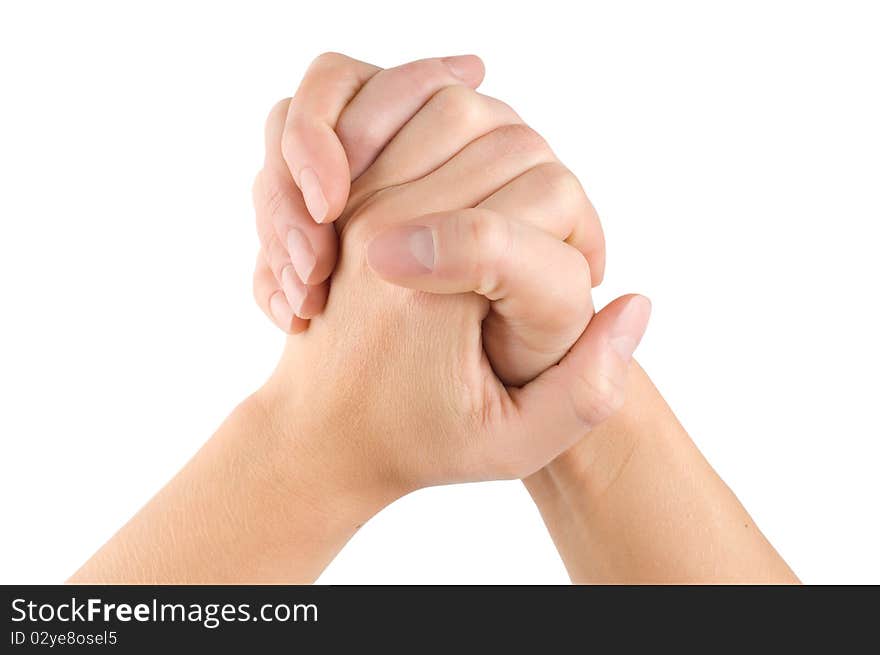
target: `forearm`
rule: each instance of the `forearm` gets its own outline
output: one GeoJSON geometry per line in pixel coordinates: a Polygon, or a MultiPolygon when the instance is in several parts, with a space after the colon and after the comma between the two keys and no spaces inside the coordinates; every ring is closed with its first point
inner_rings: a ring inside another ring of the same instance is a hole
{"type": "Polygon", "coordinates": [[[69,580],[73,583],[312,583],[362,523],[378,510],[375,497],[349,489],[350,478],[323,453],[306,446],[311,440],[280,427],[272,409],[271,395],[263,391],[243,402],[190,462],[134,517],[69,580]]]}
{"type": "Polygon", "coordinates": [[[592,431],[583,441],[524,482],[539,508],[574,583],[662,583],[733,582],[790,583],[798,580],[758,529],[739,501],[705,460],[643,370],[633,362],[630,372],[625,407],[611,419],[592,431]]]}

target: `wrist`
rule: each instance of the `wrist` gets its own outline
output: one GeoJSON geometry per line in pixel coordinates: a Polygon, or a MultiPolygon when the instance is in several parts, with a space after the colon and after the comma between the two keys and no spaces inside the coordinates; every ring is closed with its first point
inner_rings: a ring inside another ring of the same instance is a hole
{"type": "Polygon", "coordinates": [[[185,581],[191,583],[300,583],[313,582],[362,523],[382,507],[384,502],[344,477],[345,472],[315,447],[316,440],[307,440],[283,420],[269,389],[262,389],[240,404],[183,469],[71,578],[71,582],[159,584],[185,581]]]}
{"type": "Polygon", "coordinates": [[[362,447],[361,423],[354,419],[344,407],[327,408],[295,385],[272,378],[235,411],[248,416],[260,427],[264,452],[260,455],[278,471],[279,483],[289,498],[307,506],[313,511],[326,529],[351,534],[379,511],[412,490],[397,482],[385,472],[380,457],[362,447]]]}

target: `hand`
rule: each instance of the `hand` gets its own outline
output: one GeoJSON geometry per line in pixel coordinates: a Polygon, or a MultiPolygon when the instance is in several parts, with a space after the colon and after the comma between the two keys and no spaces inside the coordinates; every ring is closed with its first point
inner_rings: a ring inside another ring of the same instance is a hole
{"type": "MultiPolygon", "coordinates": [[[[323,178],[333,181],[331,194],[335,199],[348,194],[348,180],[359,176],[403,125],[436,90],[460,79],[473,88],[483,79],[482,63],[474,56],[422,60],[385,71],[338,54],[329,53],[315,59],[292,102],[284,99],[270,113],[266,129],[266,164],[258,176],[253,192],[262,244],[254,279],[254,292],[258,303],[269,317],[291,334],[305,329],[309,318],[320,312],[326,299],[329,274],[336,259],[336,232],[311,220],[291,174],[318,157],[323,178]],[[311,283],[303,286],[299,277],[311,283]]],[[[518,202],[519,188],[545,184],[550,192],[529,222],[575,245],[589,261],[593,286],[601,281],[605,264],[604,243],[598,217],[575,177],[561,165],[554,163],[530,171],[529,180],[520,181],[501,204],[518,202]]],[[[487,131],[502,121],[522,122],[506,105],[495,116],[474,103],[470,116],[466,101],[453,98],[449,115],[441,117],[435,128],[449,132],[450,144],[462,143],[463,133],[487,131]]],[[[547,366],[518,360],[519,346],[502,356],[501,341],[491,335],[504,336],[503,314],[492,313],[487,320],[488,348],[503,382],[519,385],[547,366]]],[[[555,362],[581,332],[589,315],[581,311],[581,320],[567,321],[568,314],[547,316],[541,327],[525,338],[536,345],[547,337],[554,342],[555,362]]],[[[421,166],[423,175],[440,162],[425,161],[421,166]]],[[[337,218],[336,201],[325,218],[337,218]]],[[[324,211],[311,211],[321,219],[324,211]]]]}
{"type": "MultiPolygon", "coordinates": [[[[455,85],[436,92],[385,147],[375,147],[341,214],[341,260],[327,312],[307,334],[291,339],[276,373],[258,393],[240,405],[187,466],[71,579],[75,582],[312,582],[360,525],[384,504],[421,485],[524,475],[544,467],[526,482],[575,581],[798,581],[683,431],[641,369],[628,362],[646,326],[650,304],[638,295],[620,298],[592,317],[589,267],[601,272],[604,260],[597,218],[574,178],[507,106],[455,85]],[[619,406],[629,371],[628,407],[550,465],[545,465],[619,406]]],[[[270,116],[267,144],[277,152],[287,113],[270,116]]],[[[256,285],[280,295],[271,270],[256,285]]],[[[296,204],[297,194],[263,196],[296,204]]],[[[267,169],[281,170],[276,157],[267,154],[267,169]]],[[[263,170],[257,186],[277,178],[263,170]]]]}
{"type": "MultiPolygon", "coordinates": [[[[135,582],[312,581],[364,521],[390,501],[418,487],[447,482],[523,476],[544,465],[614,410],[621,401],[623,375],[647,321],[648,302],[638,296],[619,299],[592,317],[590,266],[599,222],[575,179],[554,157],[545,143],[506,106],[461,85],[442,88],[412,117],[354,184],[339,222],[341,255],[327,309],[308,332],[291,338],[278,369],[260,391],[240,405],[184,469],[74,576],[72,581],[135,582]],[[376,273],[388,280],[433,293],[387,285],[376,273]]],[[[267,128],[270,146],[280,138],[286,116],[274,111],[267,128]]],[[[303,219],[303,230],[318,224],[303,219]]]]}
{"type": "Polygon", "coordinates": [[[386,70],[332,52],[319,56],[309,68],[294,98],[282,100],[271,111],[267,123],[265,164],[254,184],[253,194],[261,247],[254,276],[255,299],[268,317],[287,333],[297,333],[308,327],[308,319],[322,310],[328,291],[327,279],[336,263],[337,238],[331,222],[337,218],[348,200],[349,184],[365,170],[391,138],[438,89],[457,83],[477,87],[484,74],[479,58],[467,56],[421,60],[386,70]]]}
{"type": "Polygon", "coordinates": [[[323,473],[318,477],[402,493],[426,485],[469,480],[522,477],[542,467],[620,405],[627,363],[645,328],[650,305],[641,297],[619,298],[594,317],[589,299],[590,270],[582,250],[560,239],[589,232],[591,221],[583,222],[585,195],[543,141],[504,104],[458,85],[439,92],[403,128],[351,188],[350,199],[338,222],[342,249],[329,304],[308,333],[290,339],[280,366],[260,395],[276,424],[289,431],[294,459],[309,457],[323,473]],[[427,294],[387,285],[374,272],[396,281],[448,295],[427,294]],[[541,373],[523,388],[505,387],[501,378],[527,380],[541,373]],[[535,226],[548,215],[560,217],[559,225],[535,226]],[[551,210],[569,206],[582,211],[555,213],[551,210]],[[566,356],[566,352],[589,321],[589,326],[566,356]],[[573,334],[560,335],[560,326],[571,327],[573,334]]]}

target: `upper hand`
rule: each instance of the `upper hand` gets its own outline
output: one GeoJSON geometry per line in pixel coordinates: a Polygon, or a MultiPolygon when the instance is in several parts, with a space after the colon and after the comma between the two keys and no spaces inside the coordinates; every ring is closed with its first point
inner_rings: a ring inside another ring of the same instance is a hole
{"type": "Polygon", "coordinates": [[[281,100],[270,112],[266,126],[266,154],[264,166],[255,180],[253,195],[261,246],[254,275],[254,290],[257,303],[279,327],[290,334],[305,330],[309,318],[320,312],[327,298],[328,278],[336,264],[337,236],[331,223],[339,216],[348,200],[350,182],[360,176],[393,136],[437,90],[456,83],[476,87],[483,78],[483,65],[477,57],[469,56],[420,60],[386,70],[332,52],[317,57],[307,71],[294,97],[281,100]]]}
{"type": "MultiPolygon", "coordinates": [[[[337,261],[337,235],[328,223],[337,219],[347,201],[351,182],[361,175],[407,121],[439,90],[454,84],[474,88],[482,81],[484,70],[478,57],[464,56],[420,60],[386,70],[334,53],[326,53],[313,61],[293,99],[282,100],[271,110],[266,127],[266,159],[254,185],[254,201],[261,246],[254,275],[254,293],[258,304],[275,323],[288,333],[297,333],[308,327],[308,319],[321,311],[327,299],[328,279],[337,261]]],[[[604,270],[604,243],[597,218],[578,225],[568,240],[581,247],[590,265],[593,285],[600,284],[604,270]]],[[[565,228],[566,223],[551,215],[543,217],[551,234],[565,228]]],[[[551,172],[547,179],[550,185],[560,182],[551,172]]],[[[570,208],[559,208],[570,215],[570,208]]]]}

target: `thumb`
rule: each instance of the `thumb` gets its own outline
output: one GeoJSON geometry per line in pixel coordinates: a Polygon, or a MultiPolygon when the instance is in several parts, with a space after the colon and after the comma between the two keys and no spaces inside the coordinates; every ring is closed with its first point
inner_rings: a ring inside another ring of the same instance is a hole
{"type": "Polygon", "coordinates": [[[491,301],[491,311],[484,324],[484,348],[495,373],[505,385],[521,386],[560,360],[583,331],[593,315],[589,265],[582,253],[572,246],[537,227],[490,210],[477,208],[437,213],[420,217],[411,222],[389,228],[375,236],[367,247],[367,262],[381,278],[396,285],[433,293],[448,294],[475,292],[491,301]]]}
{"type": "Polygon", "coordinates": [[[516,416],[517,425],[507,435],[515,441],[507,445],[517,464],[513,467],[524,477],[550,462],[580,439],[595,426],[609,418],[623,404],[628,367],[633,353],[646,330],[651,310],[650,299],[639,295],[628,295],[616,299],[593,317],[583,334],[559,364],[550,368],[522,389],[510,389],[511,398],[518,409],[516,416]]]}

